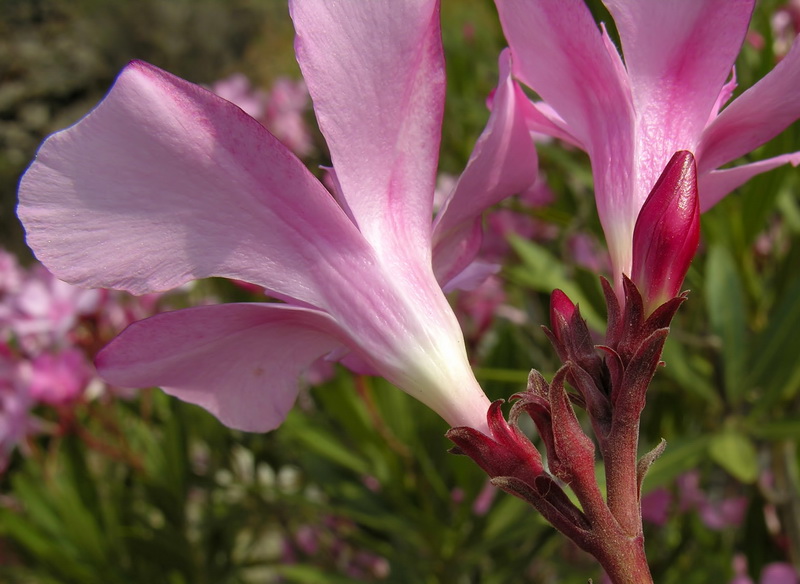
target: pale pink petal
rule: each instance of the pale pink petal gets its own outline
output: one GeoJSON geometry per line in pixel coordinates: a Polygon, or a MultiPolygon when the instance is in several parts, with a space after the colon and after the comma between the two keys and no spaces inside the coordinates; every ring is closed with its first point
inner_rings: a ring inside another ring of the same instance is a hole
{"type": "Polygon", "coordinates": [[[245,280],[313,304],[320,302],[319,290],[342,271],[341,261],[349,262],[366,252],[366,244],[332,197],[292,154],[260,125],[238,108],[210,92],[142,62],[133,62],[123,70],[107,97],[81,122],[48,138],[21,181],[19,213],[27,231],[28,242],[40,258],[59,278],[85,286],[126,289],[138,294],[172,288],[191,280],[214,275],[245,280]]]}
{"type": "Polygon", "coordinates": [[[627,78],[618,56],[613,53],[583,0],[496,0],[501,23],[512,50],[515,75],[548,103],[564,121],[578,144],[582,144],[592,161],[598,210],[616,270],[630,271],[630,242],[636,217],[649,189],[637,197],[631,187],[631,169],[634,164],[634,139],[635,117],[627,78]]]}
{"type": "Polygon", "coordinates": [[[738,85],[736,75],[735,66],[731,70],[730,79],[722,88],[716,100],[709,117],[708,124],[714,121],[720,111],[729,101],[732,97],[738,85]]]}
{"type": "Polygon", "coordinates": [[[463,290],[468,291],[476,289],[482,284],[491,276],[498,273],[501,269],[502,265],[476,259],[457,275],[449,281],[443,291],[450,293],[455,290],[463,290]]]}
{"type": "Polygon", "coordinates": [[[567,143],[586,151],[588,147],[581,143],[571,132],[568,126],[553,109],[549,104],[539,101],[537,102],[529,101],[524,107],[526,121],[531,132],[537,134],[542,134],[556,138],[558,138],[567,143]]]}
{"type": "Polygon", "coordinates": [[[500,58],[500,82],[493,101],[493,109],[487,125],[477,142],[467,165],[451,195],[436,218],[433,230],[433,267],[438,280],[444,287],[475,258],[481,242],[481,215],[487,208],[514,194],[520,193],[532,186],[537,176],[537,160],[535,148],[526,124],[522,107],[528,100],[510,76],[509,51],[504,51],[500,58]]]}
{"type": "Polygon", "coordinates": [[[0,294],[9,295],[16,294],[20,288],[24,279],[24,273],[17,260],[16,256],[0,248],[0,294]]]}
{"type": "Polygon", "coordinates": [[[568,125],[576,139],[590,150],[593,143],[607,140],[626,128],[617,126],[622,122],[631,120],[629,93],[618,62],[608,53],[602,34],[583,0],[496,0],[504,32],[512,50],[515,75],[548,103],[568,125]]]}
{"type": "Polygon", "coordinates": [[[619,32],[634,102],[639,118],[642,145],[645,151],[640,156],[653,158],[645,172],[644,184],[649,191],[669,158],[676,150],[693,149],[707,121],[744,40],[755,0],[695,0],[679,4],[657,0],[605,0],[619,32]]]}
{"type": "Polygon", "coordinates": [[[791,564],[784,562],[774,562],[766,565],[762,570],[760,584],[798,584],[800,580],[797,572],[791,564]]]}
{"type": "Polygon", "coordinates": [[[123,387],[141,387],[160,386],[168,393],[207,409],[228,426],[247,431],[268,431],[281,424],[295,400],[298,390],[298,378],[316,359],[342,345],[329,333],[337,331],[330,318],[320,312],[275,304],[227,304],[192,308],[158,315],[133,324],[107,346],[97,357],[98,372],[110,383],[123,387]]]}
{"type": "Polygon", "coordinates": [[[787,56],[778,63],[772,71],[728,105],[705,131],[696,153],[701,174],[717,168],[746,154],[771,139],[800,117],[800,37],[797,38],[787,56]]]}
{"type": "Polygon", "coordinates": [[[438,156],[445,86],[438,3],[434,0],[394,0],[390,2],[331,2],[327,0],[311,0],[304,2],[290,2],[290,10],[297,34],[295,48],[314,106],[320,128],[327,141],[338,180],[359,228],[381,257],[387,256],[401,264],[404,257],[420,266],[430,262],[430,222],[438,156]]]}
{"type": "Polygon", "coordinates": [[[555,199],[555,195],[548,182],[546,175],[540,172],[535,182],[519,195],[519,201],[530,207],[535,208],[544,207],[553,203],[555,199]]]}
{"type": "Polygon", "coordinates": [[[791,164],[796,167],[800,164],[800,151],[775,157],[758,162],[710,172],[699,177],[699,189],[701,212],[705,212],[731,192],[749,180],[754,176],[786,164],[791,164]]]}
{"type": "Polygon", "coordinates": [[[625,62],[623,61],[618,48],[610,37],[605,23],[601,22],[599,23],[603,45],[608,55],[610,61],[615,71],[615,76],[626,89],[629,84],[628,73],[625,62]]]}

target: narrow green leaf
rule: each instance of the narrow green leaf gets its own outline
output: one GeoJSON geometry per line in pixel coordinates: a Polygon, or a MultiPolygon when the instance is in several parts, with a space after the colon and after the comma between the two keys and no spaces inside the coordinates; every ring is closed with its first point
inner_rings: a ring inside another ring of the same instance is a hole
{"type": "Polygon", "coordinates": [[[537,522],[541,516],[536,512],[531,510],[531,508],[528,504],[516,497],[503,493],[498,493],[496,501],[487,517],[487,522],[484,534],[487,541],[491,541],[510,529],[516,524],[520,523],[520,518],[523,517],[533,522],[537,522]]]}
{"type": "Polygon", "coordinates": [[[489,368],[475,368],[474,373],[477,379],[481,381],[497,381],[525,385],[527,382],[530,371],[528,370],[507,369],[489,368]]]}
{"type": "Polygon", "coordinates": [[[602,330],[606,327],[604,320],[591,303],[589,298],[568,274],[564,264],[543,247],[532,242],[512,235],[508,240],[522,261],[524,265],[512,267],[508,271],[509,275],[520,283],[533,289],[548,294],[557,288],[562,290],[574,303],[579,304],[582,315],[591,327],[597,330],[602,330]]]}
{"type": "MultiPolygon", "coordinates": [[[[711,371],[703,371],[695,366],[695,361],[680,341],[672,337],[668,337],[662,353],[662,359],[665,364],[663,373],[673,379],[680,387],[682,391],[693,394],[709,403],[709,405],[717,406],[721,405],[720,395],[715,390],[708,379],[711,371]]],[[[699,365],[707,365],[707,362],[701,360],[699,365]]]]}
{"type": "Polygon", "coordinates": [[[757,408],[762,411],[778,403],[783,399],[790,399],[800,388],[800,360],[798,356],[797,334],[800,327],[800,277],[795,277],[785,290],[774,309],[770,312],[768,325],[758,337],[752,348],[755,354],[747,381],[748,386],[758,388],[763,392],[757,408]]]}
{"type": "Polygon", "coordinates": [[[711,458],[742,483],[749,484],[755,482],[758,476],[758,459],[756,449],[749,437],[733,429],[726,429],[712,437],[709,446],[709,453],[711,458]]]}
{"type": "MultiPolygon", "coordinates": [[[[291,439],[306,446],[321,456],[339,465],[349,469],[361,475],[369,475],[369,466],[367,462],[339,441],[334,439],[332,435],[313,426],[295,419],[292,424],[285,424],[283,430],[285,434],[291,434],[291,439]]],[[[296,414],[289,414],[294,418],[296,414]]]]}
{"type": "Polygon", "coordinates": [[[650,467],[642,489],[646,492],[654,488],[670,484],[679,475],[697,466],[706,454],[711,437],[707,435],[703,435],[684,440],[671,440],[667,437],[668,444],[664,454],[650,467]]]}
{"type": "Polygon", "coordinates": [[[726,247],[716,244],[709,248],[706,266],[705,298],[712,329],[721,342],[722,367],[726,394],[730,402],[734,404],[739,402],[746,388],[745,379],[747,347],[747,330],[745,297],[741,280],[735,262],[726,247]]]}
{"type": "Polygon", "coordinates": [[[793,419],[789,420],[772,420],[765,423],[761,422],[752,424],[747,430],[756,438],[768,440],[800,440],[800,419],[793,419]]]}
{"type": "Polygon", "coordinates": [[[271,568],[275,574],[280,575],[288,582],[295,584],[352,584],[353,580],[349,578],[329,573],[317,568],[311,566],[295,565],[279,565],[271,568]]]}

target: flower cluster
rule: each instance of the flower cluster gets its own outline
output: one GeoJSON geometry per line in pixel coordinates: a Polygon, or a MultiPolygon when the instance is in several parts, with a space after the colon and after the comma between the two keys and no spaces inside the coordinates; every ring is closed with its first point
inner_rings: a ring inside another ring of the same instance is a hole
{"type": "Polygon", "coordinates": [[[98,376],[91,363],[93,356],[114,333],[132,322],[151,315],[155,311],[159,296],[152,295],[136,298],[114,292],[79,288],[57,279],[39,264],[27,269],[21,267],[13,255],[0,249],[0,470],[4,469],[12,451],[30,435],[48,430],[48,424],[33,413],[39,405],[68,410],[80,401],[94,397],[110,389],[98,376]]]}
{"type": "Polygon", "coordinates": [[[210,89],[216,94],[241,108],[246,114],[259,121],[288,148],[301,158],[310,155],[314,149],[312,135],[304,117],[310,106],[310,101],[307,89],[303,80],[297,81],[287,78],[277,78],[269,92],[253,87],[247,77],[240,73],[235,73],[214,83],[210,89]]]}

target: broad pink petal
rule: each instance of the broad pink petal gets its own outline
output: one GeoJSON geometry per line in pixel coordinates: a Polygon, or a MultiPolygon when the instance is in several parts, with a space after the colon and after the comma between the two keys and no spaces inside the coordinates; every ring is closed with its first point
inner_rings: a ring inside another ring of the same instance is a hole
{"type": "Polygon", "coordinates": [[[731,192],[749,180],[754,176],[786,164],[791,164],[796,167],[800,164],[800,151],[775,157],[754,163],[709,172],[699,177],[699,189],[701,212],[705,212],[731,192]]]}
{"type": "Polygon", "coordinates": [[[19,214],[27,230],[28,242],[45,265],[60,278],[83,286],[121,288],[138,294],[172,288],[191,280],[216,275],[248,281],[313,304],[320,303],[319,289],[343,270],[341,264],[366,253],[366,244],[332,197],[290,152],[259,124],[238,108],[206,90],[142,62],[133,62],[123,70],[109,94],[89,115],[73,127],[49,137],[21,181],[19,214]]]}
{"type": "Polygon", "coordinates": [[[523,107],[529,101],[511,77],[509,51],[504,51],[500,58],[500,80],[493,102],[493,109],[487,125],[477,142],[467,165],[452,193],[437,216],[433,230],[433,267],[438,280],[444,287],[473,260],[479,249],[482,237],[481,215],[489,207],[510,196],[524,191],[535,182],[537,175],[537,158],[535,148],[526,124],[523,107]]]}
{"type": "Polygon", "coordinates": [[[298,60],[311,95],[319,124],[329,146],[332,160],[341,188],[359,228],[381,257],[406,258],[420,266],[430,262],[430,228],[445,90],[444,65],[439,28],[439,9],[437,0],[394,0],[390,2],[331,2],[327,0],[289,2],[297,35],[295,45],[298,60]]]}
{"type": "Polygon", "coordinates": [[[620,76],[621,69],[606,49],[602,35],[591,14],[582,0],[496,0],[504,32],[513,53],[514,74],[546,101],[571,128],[573,135],[590,150],[594,142],[606,141],[626,128],[616,126],[631,119],[630,98],[625,79],[620,76]]]}
{"type": "Polygon", "coordinates": [[[617,270],[630,271],[630,242],[636,217],[649,189],[636,198],[631,191],[631,169],[634,163],[634,137],[635,119],[629,87],[618,55],[614,55],[583,0],[496,0],[504,32],[512,50],[515,75],[546,101],[564,121],[577,142],[583,145],[592,160],[598,210],[605,231],[613,261],[617,270]]]}
{"type": "Polygon", "coordinates": [[[158,315],[133,324],[107,346],[97,357],[98,372],[110,383],[123,387],[161,386],[166,392],[207,409],[228,426],[247,431],[268,431],[281,424],[295,400],[298,390],[298,378],[316,359],[342,345],[329,333],[337,331],[330,318],[320,312],[277,304],[226,304],[193,308],[158,315]]]}
{"type": "MultiPolygon", "coordinates": [[[[606,234],[616,274],[629,270],[630,215],[635,217],[673,153],[680,150],[695,151],[702,132],[707,123],[745,36],[754,0],[699,0],[679,3],[660,0],[606,0],[619,32],[636,115],[635,127],[637,148],[631,165],[626,196],[629,211],[621,213],[616,205],[626,203],[622,200],[605,208],[602,200],[598,199],[598,208],[606,234]]],[[[702,164],[702,157],[697,155],[698,164],[702,164]]],[[[593,156],[593,168],[598,164],[593,156]]]]}
{"type": "Polygon", "coordinates": [[[605,0],[619,32],[635,105],[639,118],[640,142],[646,151],[640,154],[646,165],[642,184],[648,193],[673,151],[685,149],[693,150],[706,123],[745,38],[755,0],[695,0],[678,4],[661,0],[605,0]]]}
{"type": "Polygon", "coordinates": [[[705,131],[696,153],[701,174],[713,170],[746,154],[771,139],[800,117],[800,37],[798,37],[786,57],[778,63],[772,71],[728,105],[705,131]]]}

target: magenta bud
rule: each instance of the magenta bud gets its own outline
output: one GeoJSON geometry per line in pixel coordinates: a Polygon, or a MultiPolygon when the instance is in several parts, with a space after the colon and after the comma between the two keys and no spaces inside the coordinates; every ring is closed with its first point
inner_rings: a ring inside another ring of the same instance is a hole
{"type": "Polygon", "coordinates": [[[634,229],[633,248],[632,279],[637,286],[644,300],[646,312],[651,313],[660,305],[678,295],[685,276],[699,244],[700,226],[700,215],[695,158],[690,151],[677,151],[666,166],[641,209],[634,229]]]}

